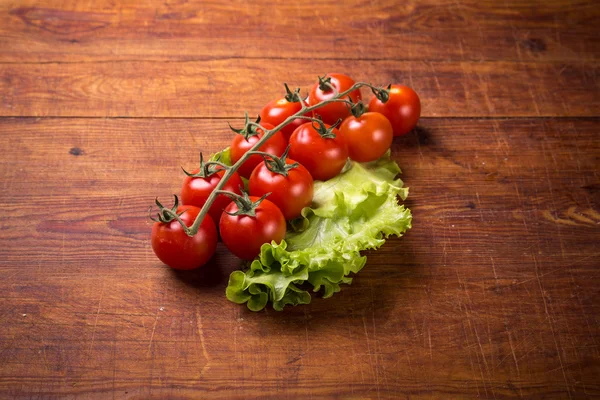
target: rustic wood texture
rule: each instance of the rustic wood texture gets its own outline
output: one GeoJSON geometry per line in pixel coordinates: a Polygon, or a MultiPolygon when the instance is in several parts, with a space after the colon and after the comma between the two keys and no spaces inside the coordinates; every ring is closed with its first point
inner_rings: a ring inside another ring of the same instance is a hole
{"type": "Polygon", "coordinates": [[[0,221],[0,399],[77,399],[316,398],[371,399],[422,398],[591,398],[600,396],[600,176],[598,69],[599,43],[597,28],[600,7],[594,1],[417,1],[268,3],[184,1],[53,1],[0,2],[0,205],[5,215],[0,221]],[[394,141],[392,153],[411,192],[406,204],[414,213],[413,229],[400,239],[390,239],[380,250],[368,253],[368,264],[352,283],[329,300],[314,298],[311,305],[253,313],[226,300],[224,291],[229,273],[241,265],[223,246],[204,270],[176,274],[155,259],[149,244],[150,224],[145,212],[157,195],[164,199],[178,192],[182,177],[180,166],[194,167],[199,151],[212,152],[229,144],[228,122],[240,124],[244,110],[253,113],[279,92],[284,81],[306,88],[317,75],[332,70],[346,71],[359,79],[382,84],[397,80],[413,86],[421,95],[424,117],[415,131],[394,141]]]}
{"type": "Polygon", "coordinates": [[[360,80],[382,85],[388,82],[401,82],[415,88],[423,100],[423,115],[444,117],[465,116],[600,116],[600,84],[597,79],[600,63],[577,64],[490,62],[473,63],[459,62],[338,61],[312,60],[309,69],[297,61],[283,60],[246,60],[242,63],[237,60],[215,60],[217,61],[172,63],[126,62],[60,64],[11,64],[3,66],[3,78],[0,82],[0,91],[4,99],[4,107],[0,108],[0,115],[6,116],[183,117],[241,117],[247,111],[255,115],[269,100],[284,95],[283,82],[308,90],[321,70],[343,71],[360,80]]]}
{"type": "Polygon", "coordinates": [[[274,3],[266,0],[249,3],[243,0],[230,1],[224,4],[199,0],[154,2],[126,1],[115,2],[106,0],[90,2],[75,0],[23,0],[18,5],[5,2],[0,5],[0,45],[5,51],[0,56],[4,61],[23,62],[56,62],[130,60],[150,60],[165,61],[216,58],[261,58],[360,59],[431,60],[598,61],[600,41],[596,31],[600,13],[594,0],[563,1],[470,0],[379,1],[375,2],[324,0],[316,4],[304,1],[274,3]]]}

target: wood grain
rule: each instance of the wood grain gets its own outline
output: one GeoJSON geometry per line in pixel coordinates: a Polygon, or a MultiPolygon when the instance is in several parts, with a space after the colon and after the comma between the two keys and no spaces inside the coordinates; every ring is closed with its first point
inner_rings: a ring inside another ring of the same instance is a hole
{"type": "Polygon", "coordinates": [[[600,191],[599,2],[590,0],[502,0],[310,1],[98,0],[26,0],[0,3],[0,259],[0,399],[334,399],[463,399],[482,398],[583,399],[600,397],[600,249],[600,191]],[[245,111],[255,115],[263,104],[280,95],[283,81],[306,90],[320,73],[339,71],[376,84],[400,82],[413,86],[422,97],[423,117],[416,131],[394,141],[391,155],[400,164],[410,195],[405,203],[414,213],[414,227],[402,239],[391,239],[377,252],[367,252],[368,264],[352,283],[329,300],[314,297],[311,305],[255,313],[225,300],[227,276],[241,265],[221,244],[207,267],[191,273],[175,273],[155,259],[149,244],[150,226],[146,211],[157,195],[166,202],[183,181],[180,166],[194,168],[200,150],[209,153],[225,147],[232,136],[226,122],[239,125],[245,111]]]}
{"type": "MultiPolygon", "coordinates": [[[[381,86],[393,82],[401,82],[413,87],[422,99],[424,116],[600,116],[598,63],[576,64],[487,62],[478,63],[448,62],[345,61],[311,60],[309,69],[295,61],[283,60],[247,60],[242,63],[231,60],[216,60],[181,63],[124,62],[60,64],[0,64],[0,90],[2,101],[0,116],[131,117],[240,117],[247,111],[256,116],[264,104],[283,95],[283,81],[307,90],[319,75],[331,71],[344,71],[359,81],[367,81],[381,86]]],[[[366,98],[372,95],[365,91],[366,98]]]]}
{"type": "Polygon", "coordinates": [[[143,212],[157,194],[164,199],[178,190],[182,177],[178,166],[193,167],[199,151],[211,152],[227,145],[229,136],[224,120],[154,119],[2,118],[0,124],[1,177],[0,206],[9,217],[0,220],[0,326],[0,398],[56,398],[63,394],[87,399],[120,398],[250,398],[261,392],[261,398],[441,398],[584,397],[600,395],[598,339],[600,334],[598,273],[600,208],[598,171],[598,119],[423,119],[417,131],[395,141],[392,150],[411,192],[407,204],[414,212],[414,227],[403,239],[391,239],[380,251],[368,253],[369,263],[350,286],[329,300],[314,299],[312,305],[254,314],[224,299],[227,275],[240,264],[223,247],[204,271],[177,275],[154,259],[148,240],[150,225],[143,212]]]}
{"type": "Polygon", "coordinates": [[[311,2],[231,1],[225,3],[200,1],[142,2],[28,0],[0,5],[0,60],[11,62],[53,62],[145,60],[165,61],[228,58],[361,59],[371,59],[469,61],[598,61],[600,42],[595,30],[600,13],[595,1],[520,1],[434,0],[397,2],[390,0],[367,2],[355,0],[341,2],[333,0],[320,1],[318,6],[311,2]]]}

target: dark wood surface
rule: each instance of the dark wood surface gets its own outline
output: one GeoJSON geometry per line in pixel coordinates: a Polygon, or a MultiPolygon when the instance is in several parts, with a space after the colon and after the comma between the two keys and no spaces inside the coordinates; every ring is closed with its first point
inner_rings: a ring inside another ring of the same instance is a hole
{"type": "Polygon", "coordinates": [[[600,162],[599,7],[595,1],[446,1],[312,2],[98,1],[29,1],[0,3],[0,208],[0,398],[29,399],[341,398],[345,399],[418,398],[591,398],[600,396],[600,162]],[[413,228],[402,239],[390,239],[380,250],[368,253],[368,264],[354,281],[329,300],[314,298],[311,305],[253,313],[226,300],[224,291],[229,273],[241,264],[222,247],[207,267],[193,273],[175,273],[156,260],[149,245],[150,223],[145,213],[155,196],[166,198],[180,189],[181,166],[194,167],[199,151],[212,152],[229,144],[227,121],[241,123],[244,110],[254,113],[280,92],[283,81],[307,89],[316,75],[338,70],[372,83],[405,82],[420,92],[424,113],[417,130],[395,140],[391,151],[411,192],[406,204],[414,213],[413,228]]]}

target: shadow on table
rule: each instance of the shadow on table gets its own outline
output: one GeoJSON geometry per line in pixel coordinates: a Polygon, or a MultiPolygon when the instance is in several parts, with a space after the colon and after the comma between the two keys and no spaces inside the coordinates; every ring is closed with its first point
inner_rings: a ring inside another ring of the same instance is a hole
{"type": "MultiPolygon", "coordinates": [[[[326,299],[322,298],[322,293],[310,291],[312,299],[309,305],[286,306],[283,311],[275,311],[270,303],[261,312],[252,312],[244,305],[239,305],[240,317],[248,321],[258,322],[268,330],[276,327],[288,329],[306,329],[307,325],[312,329],[335,328],[341,324],[348,325],[348,318],[360,319],[368,318],[369,323],[387,321],[390,313],[394,312],[394,318],[409,317],[402,314],[406,304],[410,304],[409,291],[416,287],[421,288],[427,284],[422,265],[416,258],[416,253],[412,247],[414,244],[409,230],[404,238],[390,238],[379,250],[363,252],[367,257],[367,263],[361,272],[356,274],[351,285],[341,284],[341,291],[326,299]]],[[[223,297],[230,273],[240,268],[240,260],[234,257],[223,248],[219,248],[211,261],[205,266],[196,270],[188,271],[170,270],[174,277],[186,285],[196,288],[204,293],[222,297],[223,301],[228,301],[223,297]]]]}
{"type": "Polygon", "coordinates": [[[403,136],[395,137],[392,146],[392,150],[400,150],[408,148],[425,147],[434,144],[433,134],[429,128],[422,126],[417,126],[414,130],[403,136]]]}
{"type": "Polygon", "coordinates": [[[367,264],[359,274],[355,275],[351,285],[341,285],[341,291],[324,300],[319,293],[311,293],[312,299],[309,305],[286,306],[283,311],[274,311],[270,305],[258,313],[250,311],[243,305],[239,316],[248,321],[259,320],[266,331],[279,328],[306,330],[339,329],[342,324],[345,328],[349,322],[362,325],[365,319],[370,324],[388,321],[392,312],[395,319],[410,318],[409,314],[410,295],[409,291],[426,286],[426,278],[423,273],[423,269],[415,259],[415,254],[410,247],[410,242],[404,238],[399,239],[391,239],[380,250],[365,252],[368,258],[367,264]],[[398,252],[395,260],[391,258],[394,252],[398,252]]]}
{"type": "Polygon", "coordinates": [[[209,262],[200,268],[188,271],[179,271],[171,269],[171,273],[179,280],[187,285],[197,288],[207,289],[208,288],[218,289],[224,293],[224,289],[227,285],[230,273],[235,270],[240,268],[242,261],[230,254],[223,244],[219,241],[215,255],[209,261],[209,262]]]}

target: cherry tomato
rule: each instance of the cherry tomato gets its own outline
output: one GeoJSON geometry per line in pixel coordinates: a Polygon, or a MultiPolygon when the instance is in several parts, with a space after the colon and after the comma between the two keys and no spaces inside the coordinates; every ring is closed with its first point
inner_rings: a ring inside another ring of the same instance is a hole
{"type": "MultiPolygon", "coordinates": [[[[249,184],[249,191],[250,195],[259,197],[270,192],[268,199],[279,207],[285,218],[289,220],[299,217],[303,208],[308,206],[312,203],[313,193],[313,178],[306,168],[300,164],[293,168],[287,169],[287,176],[280,173],[271,171],[264,161],[256,167],[250,177],[249,184]]],[[[297,162],[287,158],[284,162],[288,165],[292,165],[297,162]]]]}
{"type": "MultiPolygon", "coordinates": [[[[314,114],[320,116],[325,123],[333,124],[339,119],[344,119],[351,114],[348,105],[342,102],[333,102],[314,110],[314,114]]],[[[336,94],[333,90],[329,88],[322,90],[318,82],[312,88],[309,94],[309,104],[312,106],[331,98],[336,94]]],[[[330,78],[330,83],[336,88],[339,93],[347,90],[355,83],[353,79],[346,75],[337,73],[330,73],[325,76],[325,79],[330,78]]],[[[349,94],[346,99],[350,98],[355,103],[362,99],[361,92],[357,89],[349,94]]]]}
{"type": "MultiPolygon", "coordinates": [[[[173,269],[184,270],[188,270],[197,268],[205,264],[211,258],[215,251],[218,237],[215,224],[210,215],[206,215],[202,222],[198,231],[193,237],[187,235],[177,220],[173,220],[167,223],[159,222],[155,222],[152,230],[151,241],[152,247],[154,252],[161,261],[173,269]]],[[[188,227],[192,224],[200,211],[197,207],[189,205],[183,205],[176,208],[178,214],[186,210],[180,217],[188,227]]]]}
{"type": "MultiPolygon", "coordinates": [[[[241,134],[236,134],[231,145],[231,158],[233,163],[237,162],[263,135],[265,132],[259,129],[259,134],[251,136],[247,139],[241,134]]],[[[278,156],[282,155],[287,145],[286,139],[284,137],[281,132],[277,132],[268,140],[258,150],[278,156]]],[[[249,178],[253,170],[258,164],[262,162],[263,158],[258,155],[251,155],[245,163],[243,163],[237,171],[240,175],[246,178],[249,178]]],[[[275,127],[269,123],[265,123],[260,125],[269,130],[275,127]]]]}
{"type": "MultiPolygon", "coordinates": [[[[184,180],[181,192],[181,198],[184,205],[192,205],[201,208],[205,203],[209,196],[225,174],[225,170],[220,170],[205,177],[195,177],[187,176],[184,180]]],[[[232,201],[231,198],[225,195],[218,195],[215,199],[209,210],[210,215],[214,221],[219,221],[223,209],[232,201]]],[[[243,187],[243,183],[236,171],[225,184],[222,190],[233,192],[237,194],[241,194],[241,187],[243,187]]],[[[194,175],[198,174],[199,168],[191,173],[194,175]]]]}
{"type": "Polygon", "coordinates": [[[384,103],[375,96],[369,103],[369,111],[381,113],[389,120],[392,125],[395,136],[403,135],[411,131],[416,125],[420,117],[421,111],[421,105],[419,97],[415,91],[407,86],[399,85],[391,85],[389,95],[389,99],[384,103]]]}
{"type": "Polygon", "coordinates": [[[351,116],[344,120],[339,129],[348,144],[348,150],[350,158],[359,162],[367,162],[376,160],[384,154],[391,146],[393,139],[393,129],[391,124],[387,118],[380,113],[370,112],[366,112],[359,117],[351,116]]]}
{"type": "Polygon", "coordinates": [[[344,138],[337,128],[333,128],[329,125],[323,124],[336,137],[326,138],[322,137],[317,128],[319,126],[309,122],[302,125],[295,130],[290,139],[290,145],[289,156],[303,165],[310,173],[314,180],[328,180],[338,175],[343,168],[348,158],[348,148],[344,138]]]}
{"type": "MultiPolygon", "coordinates": [[[[289,94],[279,99],[270,102],[264,106],[260,113],[260,117],[262,122],[277,126],[283,122],[287,118],[295,114],[300,111],[302,107],[300,102],[294,102],[290,96],[293,93],[289,92],[289,94]]],[[[291,135],[296,128],[306,122],[306,120],[298,118],[287,125],[280,131],[287,141],[288,141],[291,135]]],[[[308,113],[304,115],[310,116],[313,113],[308,113]]],[[[307,102],[303,100],[306,106],[307,102]]]]}
{"type": "MultiPolygon", "coordinates": [[[[219,224],[221,237],[225,245],[234,255],[245,260],[251,260],[258,256],[262,245],[274,241],[278,243],[282,241],[285,235],[286,229],[286,222],[282,213],[276,205],[267,199],[264,199],[255,209],[255,216],[245,215],[231,215],[227,213],[236,213],[239,209],[235,201],[229,204],[222,215],[219,224]]],[[[256,202],[260,198],[253,196],[248,196],[251,201],[256,202]]]]}

